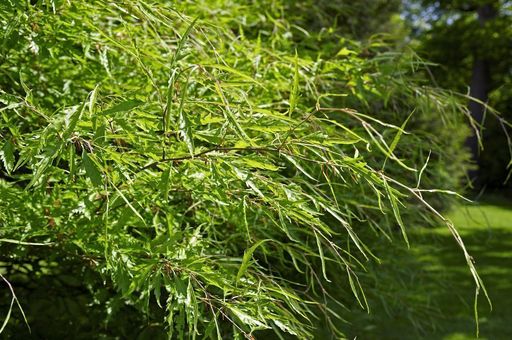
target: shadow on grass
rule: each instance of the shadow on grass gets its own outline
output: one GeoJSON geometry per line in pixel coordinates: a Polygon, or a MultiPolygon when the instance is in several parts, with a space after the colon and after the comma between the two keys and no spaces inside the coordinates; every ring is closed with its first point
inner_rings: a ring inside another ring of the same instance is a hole
{"type": "MultiPolygon", "coordinates": [[[[512,335],[512,314],[509,309],[512,304],[512,241],[511,230],[501,229],[486,230],[464,230],[462,234],[469,252],[475,260],[478,271],[485,284],[493,305],[491,312],[483,293],[480,293],[478,306],[480,333],[480,339],[510,339],[512,335]]],[[[444,289],[433,292],[434,300],[438,301],[442,314],[439,330],[426,337],[430,339],[475,339],[474,298],[474,283],[461,252],[455,246],[455,242],[450,235],[436,235],[436,240],[440,246],[436,249],[429,249],[428,257],[434,264],[427,271],[440,282],[444,282],[444,289]]]]}
{"type": "MultiPolygon", "coordinates": [[[[381,251],[382,265],[376,267],[377,276],[365,280],[367,286],[374,285],[375,289],[368,294],[373,303],[373,311],[369,315],[356,309],[352,310],[352,323],[348,326],[348,338],[369,339],[436,339],[455,340],[476,339],[476,328],[474,311],[475,285],[462,252],[447,228],[440,227],[431,229],[420,228],[411,235],[411,249],[407,250],[399,247],[389,247],[381,251]]],[[[512,205],[507,202],[496,203],[494,199],[478,206],[463,206],[455,209],[448,215],[459,231],[485,285],[493,305],[492,312],[482,290],[478,298],[478,310],[480,333],[480,339],[499,340],[512,339],[512,313],[509,308],[512,304],[512,205]]]]}

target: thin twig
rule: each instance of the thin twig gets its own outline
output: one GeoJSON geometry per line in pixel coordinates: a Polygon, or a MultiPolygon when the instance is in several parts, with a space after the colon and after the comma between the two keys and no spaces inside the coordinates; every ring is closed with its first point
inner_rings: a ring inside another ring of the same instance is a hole
{"type": "Polygon", "coordinates": [[[216,152],[222,152],[224,153],[234,151],[251,151],[256,152],[281,153],[286,154],[290,156],[297,157],[307,160],[310,160],[302,156],[283,151],[283,150],[278,148],[256,147],[217,147],[213,148],[207,149],[192,155],[186,155],[178,157],[164,158],[158,161],[155,161],[141,168],[141,171],[154,167],[159,164],[166,162],[177,162],[196,158],[200,158],[208,154],[216,152]]]}

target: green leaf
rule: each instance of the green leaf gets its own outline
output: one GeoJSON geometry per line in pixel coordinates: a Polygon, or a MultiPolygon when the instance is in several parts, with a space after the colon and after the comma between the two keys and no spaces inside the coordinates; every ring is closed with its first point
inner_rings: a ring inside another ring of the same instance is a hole
{"type": "Polygon", "coordinates": [[[249,138],[240,124],[238,120],[233,113],[231,109],[230,105],[225,96],[222,90],[220,83],[216,80],[215,86],[217,93],[222,100],[225,107],[222,111],[225,117],[230,123],[234,128],[240,138],[247,141],[249,138]]]}
{"type": "Polygon", "coordinates": [[[66,129],[63,134],[63,140],[66,140],[70,138],[76,127],[84,111],[86,106],[86,102],[84,101],[80,106],[71,108],[70,111],[67,112],[66,117],[66,129]]]}
{"type": "Polygon", "coordinates": [[[389,154],[387,154],[383,165],[383,168],[385,168],[386,163],[389,158],[393,153],[400,140],[401,137],[404,132],[405,127],[413,114],[415,112],[415,108],[409,115],[398,130],[397,131],[393,140],[389,148],[389,154]]]}
{"type": "Polygon", "coordinates": [[[199,18],[195,18],[188,26],[186,30],[179,40],[177,47],[173,55],[169,66],[170,70],[168,80],[166,95],[166,103],[163,115],[163,129],[166,133],[169,129],[171,119],[173,100],[175,89],[175,84],[179,74],[178,63],[182,56],[182,51],[189,36],[198,19],[199,18]]]}
{"type": "Polygon", "coordinates": [[[0,157],[2,160],[5,168],[8,174],[11,174],[11,171],[13,171],[15,163],[14,149],[14,145],[8,140],[6,140],[0,152],[0,157]]]}
{"type": "Polygon", "coordinates": [[[233,306],[230,306],[229,308],[237,318],[245,324],[251,327],[257,327],[263,329],[267,329],[271,328],[263,323],[257,319],[237,308],[233,306]]]}
{"type": "Polygon", "coordinates": [[[139,100],[126,100],[110,108],[99,113],[101,115],[110,115],[121,112],[127,112],[145,103],[139,100]]]}
{"type": "Polygon", "coordinates": [[[92,116],[94,112],[94,108],[96,104],[97,97],[99,86],[99,84],[98,84],[90,94],[89,97],[89,105],[88,103],[89,108],[89,112],[91,116],[92,116]]]}
{"type": "Polygon", "coordinates": [[[179,130],[181,135],[187,146],[191,156],[195,155],[194,154],[194,143],[191,124],[187,114],[184,109],[184,104],[187,96],[187,92],[192,71],[188,75],[185,85],[182,92],[180,104],[178,111],[179,123],[179,130]]]}
{"type": "Polygon", "coordinates": [[[111,184],[119,195],[124,201],[128,206],[141,221],[144,225],[146,225],[146,221],[145,220],[139,212],[135,208],[121,191],[112,183],[111,184]]]}
{"type": "Polygon", "coordinates": [[[299,171],[305,175],[310,179],[314,181],[318,181],[308,173],[294,158],[294,157],[284,154],[282,155],[293,164],[299,171]]]}
{"type": "Polygon", "coordinates": [[[324,277],[327,282],[332,282],[328,279],[327,275],[325,262],[325,258],[323,250],[323,246],[317,232],[315,231],[314,233],[317,245],[318,250],[319,252],[319,256],[321,261],[322,273],[324,277]]]}
{"type": "Polygon", "coordinates": [[[264,239],[257,242],[249,248],[245,250],[245,252],[236,278],[236,282],[239,282],[240,280],[247,270],[249,266],[249,263],[252,257],[252,255],[257,248],[264,243],[268,241],[272,241],[269,239],[264,239]]]}
{"type": "Polygon", "coordinates": [[[228,66],[219,64],[206,64],[201,66],[208,68],[213,68],[222,70],[236,75],[250,82],[263,86],[260,82],[256,81],[255,79],[240,71],[228,66]]]}
{"type": "Polygon", "coordinates": [[[279,170],[279,167],[272,164],[268,163],[261,162],[257,160],[248,158],[244,158],[243,157],[242,162],[246,163],[249,167],[254,168],[265,170],[275,171],[279,170]]]}
{"type": "Polygon", "coordinates": [[[291,115],[297,106],[299,94],[299,81],[300,73],[299,75],[298,55],[296,50],[295,54],[294,65],[294,75],[292,87],[290,94],[289,101],[289,106],[288,115],[291,115]]]}
{"type": "Polygon", "coordinates": [[[194,290],[191,279],[189,279],[187,289],[187,296],[185,301],[185,305],[187,314],[187,322],[189,326],[189,335],[192,334],[192,339],[195,339],[197,334],[199,334],[197,327],[198,320],[199,316],[199,311],[198,304],[195,291],[194,290]]]}
{"type": "Polygon", "coordinates": [[[393,213],[397,222],[399,225],[402,234],[405,241],[407,245],[407,247],[411,247],[410,246],[407,234],[404,223],[401,216],[398,204],[398,201],[397,197],[393,194],[392,190],[387,181],[387,180],[383,178],[383,184],[385,189],[392,208],[393,213]]]}
{"type": "Polygon", "coordinates": [[[103,180],[102,175],[98,167],[94,161],[88,156],[87,152],[84,151],[82,157],[83,166],[84,166],[87,175],[91,181],[95,186],[99,187],[103,185],[103,180]]]}
{"type": "Polygon", "coordinates": [[[345,47],[344,47],[335,55],[340,56],[347,56],[352,54],[356,54],[358,53],[345,47]]]}
{"type": "Polygon", "coordinates": [[[168,198],[170,181],[171,167],[168,167],[162,174],[161,176],[160,185],[162,196],[166,201],[168,198]]]}

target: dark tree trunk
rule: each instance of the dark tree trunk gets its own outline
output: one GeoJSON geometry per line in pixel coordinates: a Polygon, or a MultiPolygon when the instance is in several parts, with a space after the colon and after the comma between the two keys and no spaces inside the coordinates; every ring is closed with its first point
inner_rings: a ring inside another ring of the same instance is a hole
{"type": "MultiPolygon", "coordinates": [[[[471,83],[470,84],[470,96],[476,99],[469,102],[468,107],[472,117],[477,123],[482,123],[485,110],[483,103],[487,102],[490,89],[491,78],[490,63],[482,54],[481,51],[476,50],[474,54],[474,59],[471,83]]],[[[478,19],[480,26],[484,26],[486,22],[496,17],[497,13],[496,8],[492,5],[488,4],[482,6],[477,9],[478,19]]],[[[477,136],[474,132],[473,135],[467,139],[467,144],[470,149],[473,161],[478,165],[479,155],[479,145],[477,136]]],[[[471,179],[478,180],[478,175],[481,169],[470,171],[469,175],[471,179]]]]}

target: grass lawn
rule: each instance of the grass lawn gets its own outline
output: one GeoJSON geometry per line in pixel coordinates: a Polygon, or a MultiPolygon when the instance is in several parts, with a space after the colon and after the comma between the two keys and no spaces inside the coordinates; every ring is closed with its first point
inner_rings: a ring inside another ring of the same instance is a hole
{"type": "MultiPolygon", "coordinates": [[[[478,270],[485,284],[493,305],[492,312],[482,293],[479,298],[480,339],[498,340],[503,339],[512,339],[512,202],[499,197],[490,196],[481,201],[478,205],[465,205],[452,210],[448,216],[453,221],[460,232],[470,253],[474,258],[478,270]]],[[[443,290],[436,292],[435,299],[438,303],[443,315],[443,321],[438,329],[432,333],[425,336],[426,339],[443,339],[450,340],[475,339],[475,325],[473,316],[474,286],[461,252],[454,246],[455,242],[445,227],[428,231],[427,237],[433,237],[440,240],[441,247],[427,249],[423,246],[417,246],[414,250],[419,255],[424,254],[425,259],[431,260],[434,265],[428,269],[441,278],[445,279],[448,284],[443,290]]]]}
{"type": "MultiPolygon", "coordinates": [[[[476,327],[474,315],[474,302],[475,286],[462,252],[447,228],[441,226],[437,228],[419,228],[410,233],[411,249],[384,248],[380,255],[383,262],[372,281],[365,282],[368,287],[372,282],[380,286],[379,293],[386,298],[387,306],[374,303],[372,313],[366,314],[356,309],[352,311],[356,315],[349,327],[348,338],[390,340],[459,340],[476,339],[476,327]]],[[[461,205],[451,210],[447,215],[454,223],[462,236],[468,250],[473,257],[479,273],[485,284],[493,305],[492,312],[483,293],[480,294],[478,302],[480,333],[479,339],[498,340],[512,340],[512,202],[499,197],[489,196],[477,204],[461,205]]],[[[378,301],[378,297],[371,300],[378,301]]]]}

